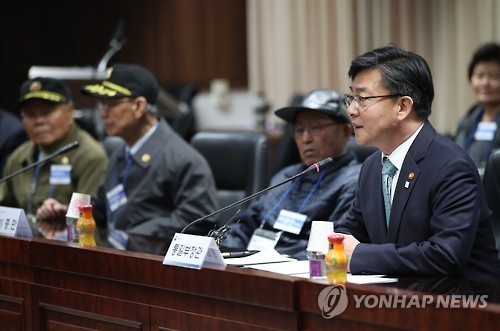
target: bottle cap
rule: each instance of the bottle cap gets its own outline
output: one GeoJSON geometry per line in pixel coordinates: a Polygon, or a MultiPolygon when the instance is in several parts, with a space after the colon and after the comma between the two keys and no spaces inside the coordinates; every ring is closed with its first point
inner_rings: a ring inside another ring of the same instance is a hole
{"type": "Polygon", "coordinates": [[[88,210],[92,211],[93,207],[91,204],[86,204],[88,205],[83,205],[79,206],[79,210],[82,211],[88,211],[88,210]]]}
{"type": "Polygon", "coordinates": [[[342,234],[337,233],[333,233],[329,235],[328,238],[329,243],[342,243],[344,239],[344,235],[342,234]]]}

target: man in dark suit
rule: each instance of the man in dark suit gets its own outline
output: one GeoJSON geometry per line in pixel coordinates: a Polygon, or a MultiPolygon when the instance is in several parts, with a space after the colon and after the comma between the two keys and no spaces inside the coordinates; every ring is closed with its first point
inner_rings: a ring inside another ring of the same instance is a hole
{"type": "MultiPolygon", "coordinates": [[[[159,90],[158,83],[152,72],[142,66],[124,63],[115,65],[107,70],[106,79],[99,84],[87,85],[82,88],[83,93],[99,100],[99,105],[104,126],[108,135],[122,138],[122,143],[117,145],[111,155],[105,178],[92,202],[94,207],[93,214],[98,227],[108,230],[108,242],[118,249],[131,249],[130,238],[137,236],[170,239],[193,220],[208,214],[217,208],[215,181],[208,164],[201,154],[176,133],[159,115],[157,106],[159,90]]],[[[50,223],[66,214],[67,207],[54,199],[47,199],[37,212],[37,222],[50,223]]],[[[190,228],[191,233],[206,234],[213,226],[214,219],[190,228]]],[[[166,253],[156,251],[157,245],[140,247],[145,252],[166,253]]]]}
{"type": "Polygon", "coordinates": [[[436,133],[428,119],[434,94],[431,72],[425,60],[419,55],[402,50],[394,46],[388,46],[371,51],[354,59],[348,73],[352,81],[351,94],[345,96],[357,143],[379,147],[380,151],[367,158],[360,173],[357,195],[343,224],[336,228],[336,232],[346,233],[345,249],[350,261],[349,266],[351,273],[371,273],[395,275],[444,275],[482,281],[500,281],[500,263],[492,232],[491,213],[487,206],[476,166],[464,150],[448,139],[436,133]]]}

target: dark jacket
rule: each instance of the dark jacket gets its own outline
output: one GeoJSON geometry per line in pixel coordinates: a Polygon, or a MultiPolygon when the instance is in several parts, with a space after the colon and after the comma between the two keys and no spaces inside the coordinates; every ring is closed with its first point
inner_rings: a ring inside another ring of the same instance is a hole
{"type": "MultiPolygon", "coordinates": [[[[476,104],[468,111],[466,115],[461,121],[457,129],[455,137],[455,142],[467,151],[475,163],[477,167],[481,169],[481,173],[484,168],[492,149],[500,148],[500,130],[497,129],[491,142],[482,142],[472,150],[470,145],[479,143],[474,140],[474,134],[478,124],[481,120],[484,113],[484,109],[480,104],[476,104]]],[[[499,129],[500,127],[500,116],[496,116],[495,121],[499,129]]]]}
{"type": "Polygon", "coordinates": [[[6,111],[0,108],[0,176],[1,178],[4,175],[9,175],[3,173],[3,169],[5,164],[8,157],[17,146],[24,142],[28,139],[26,132],[22,123],[20,119],[6,111]]]}
{"type": "Polygon", "coordinates": [[[426,122],[408,151],[403,164],[395,190],[388,229],[385,220],[381,175],[381,155],[379,151],[366,159],[361,170],[357,195],[343,225],[336,230],[351,234],[361,242],[353,252],[349,270],[354,274],[367,273],[398,275],[445,275],[473,280],[492,281],[500,281],[500,263],[492,232],[491,213],[487,206],[480,179],[474,163],[463,149],[447,138],[437,134],[429,122],[426,122]]]}
{"type": "MultiPolygon", "coordinates": [[[[133,234],[168,238],[172,238],[175,233],[180,231],[190,222],[212,212],[217,209],[216,190],[215,183],[209,166],[205,159],[191,146],[183,139],[175,133],[172,129],[164,120],[160,120],[159,124],[156,130],[140,149],[132,157],[132,162],[128,172],[125,187],[127,202],[111,215],[105,194],[123,180],[126,165],[125,152],[125,144],[117,148],[111,156],[105,180],[94,203],[94,217],[99,227],[112,227],[133,234]]],[[[196,226],[191,227],[187,233],[207,234],[213,223],[207,220],[196,226]]]]}
{"type": "MultiPolygon", "coordinates": [[[[275,248],[278,252],[302,259],[306,259],[306,249],[308,242],[312,220],[333,221],[335,226],[341,223],[344,216],[354,199],[360,167],[353,152],[348,152],[318,173],[312,172],[300,177],[295,185],[294,182],[285,184],[267,192],[252,202],[250,206],[243,214],[240,221],[232,230],[224,242],[225,246],[244,249],[246,248],[254,230],[258,228],[268,213],[272,211],[267,217],[264,228],[271,230],[279,212],[283,209],[295,212],[299,210],[309,194],[313,193],[300,212],[308,217],[301,231],[298,235],[286,232],[282,234],[275,248]],[[276,207],[280,200],[292,184],[293,188],[280,204],[276,207]],[[324,171],[324,175],[315,190],[313,188],[324,171]]],[[[271,186],[281,182],[301,172],[307,168],[301,163],[286,167],[277,173],[271,180],[271,186]]]]}

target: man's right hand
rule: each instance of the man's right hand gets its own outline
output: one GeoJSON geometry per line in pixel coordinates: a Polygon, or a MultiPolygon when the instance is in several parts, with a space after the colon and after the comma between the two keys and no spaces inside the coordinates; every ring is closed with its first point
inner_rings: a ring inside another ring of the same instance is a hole
{"type": "Polygon", "coordinates": [[[60,232],[66,230],[66,222],[65,215],[67,210],[67,206],[60,203],[56,200],[52,198],[47,198],[44,202],[37,210],[36,219],[37,219],[36,224],[40,233],[46,238],[52,239],[56,237],[60,232]]]}
{"type": "Polygon", "coordinates": [[[52,219],[59,219],[64,218],[67,210],[67,206],[60,203],[56,200],[52,198],[47,198],[44,202],[38,209],[36,215],[37,222],[40,221],[48,221],[52,219]]]}

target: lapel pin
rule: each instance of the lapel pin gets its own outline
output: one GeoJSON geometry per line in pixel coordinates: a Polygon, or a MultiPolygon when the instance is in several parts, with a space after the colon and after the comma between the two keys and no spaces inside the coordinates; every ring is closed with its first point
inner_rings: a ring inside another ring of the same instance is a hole
{"type": "Polygon", "coordinates": [[[414,177],[415,176],[413,172],[411,172],[408,174],[408,178],[406,179],[408,179],[405,183],[405,188],[408,189],[409,187],[410,182],[414,177]]]}
{"type": "Polygon", "coordinates": [[[143,154],[141,158],[142,161],[146,163],[146,162],[150,162],[149,161],[151,158],[152,157],[148,154],[143,154]]]}

